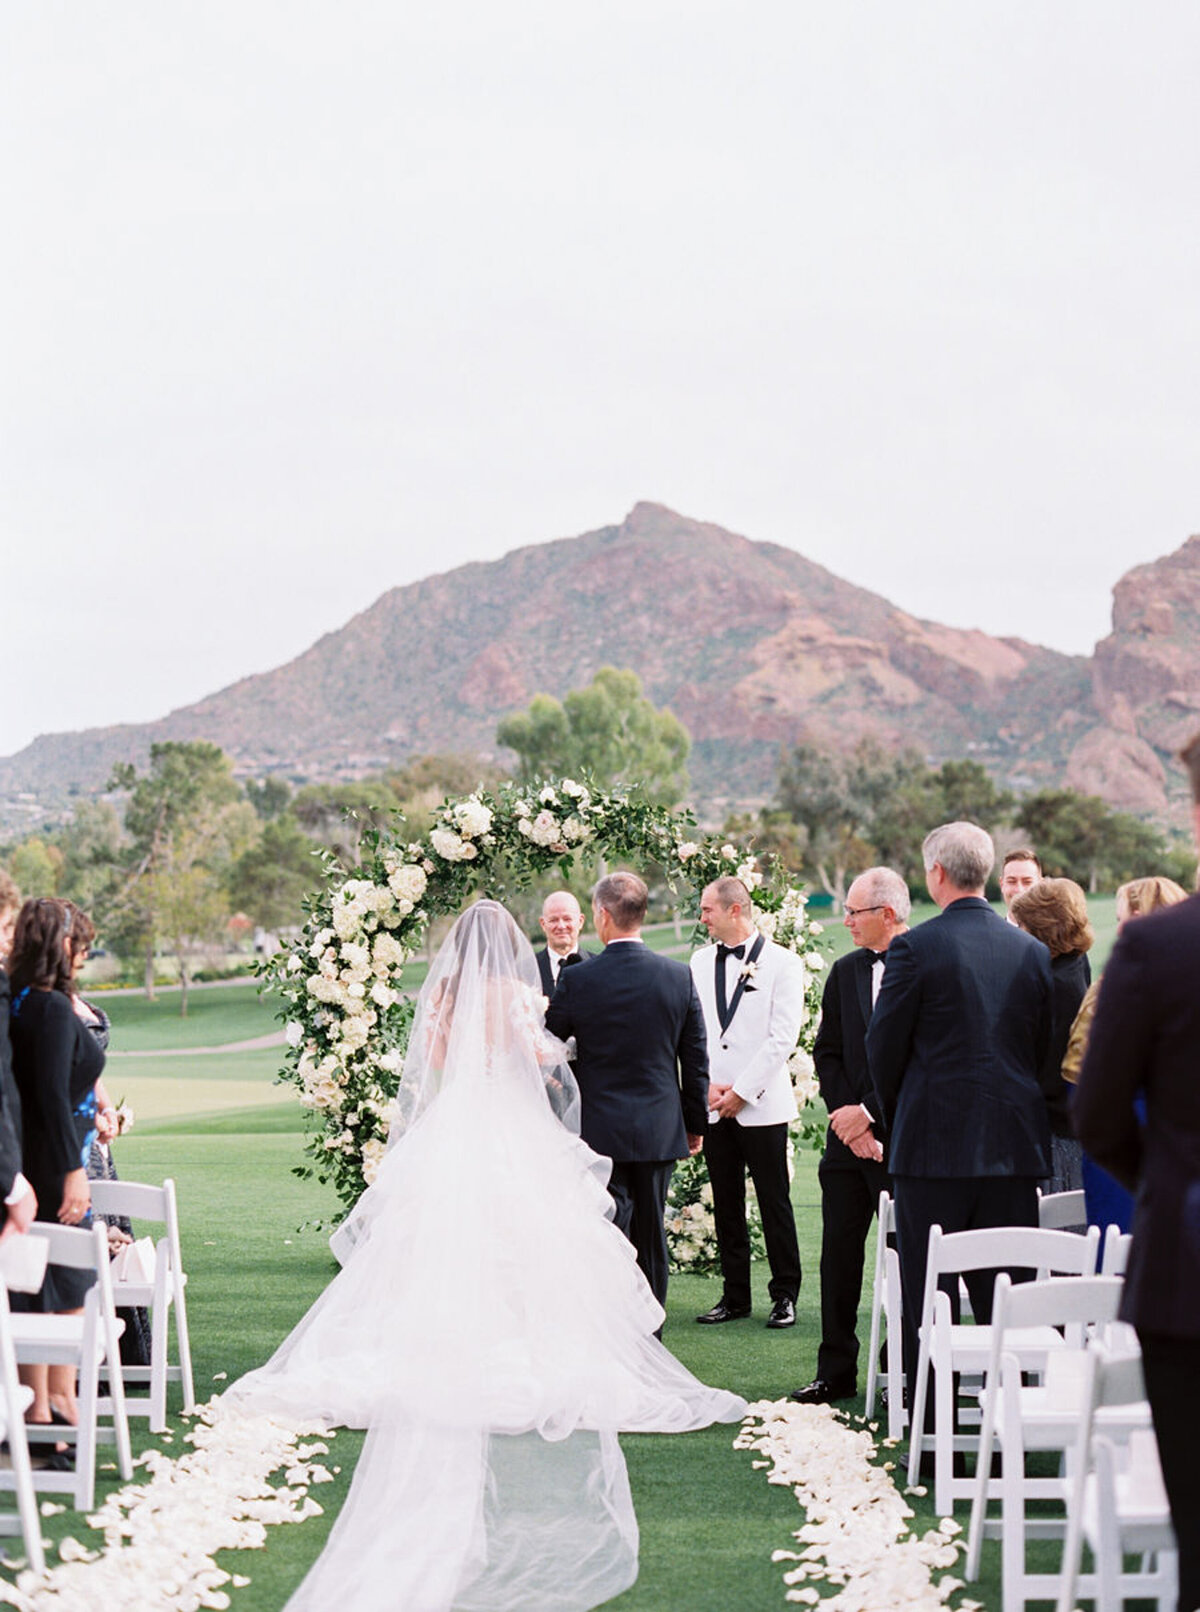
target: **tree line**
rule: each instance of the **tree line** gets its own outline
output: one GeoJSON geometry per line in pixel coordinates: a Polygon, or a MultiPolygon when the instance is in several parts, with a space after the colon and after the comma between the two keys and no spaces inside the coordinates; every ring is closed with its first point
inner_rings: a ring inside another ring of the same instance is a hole
{"type": "MultiPolygon", "coordinates": [[[[357,863],[364,832],[393,826],[398,811],[414,838],[427,833],[443,800],[501,781],[503,771],[475,756],[428,754],[374,778],[294,787],[279,777],[238,781],[229,757],[211,742],[166,742],[153,745],[147,768],[115,768],[106,798],[78,801],[71,818],[54,831],[32,834],[0,851],[0,858],[25,895],[67,896],[93,914],[104,946],[141,969],[152,992],[158,953],[176,957],[184,991],[205,954],[248,930],[284,931],[301,922],[303,898],[320,882],[322,858],[348,869],[357,863]]],[[[773,797],[759,812],[727,819],[725,832],[784,864],[840,903],[854,874],[877,862],[894,866],[917,892],[923,888],[921,842],[932,825],[961,817],[980,823],[1004,844],[1032,843],[1049,873],[1069,876],[1093,892],[1147,873],[1165,873],[1190,886],[1196,862],[1184,843],[1092,796],[1051,788],[1017,799],[972,759],[929,766],[917,752],[892,753],[865,739],[847,754],[801,743],[781,754],[773,797]]],[[[673,805],[687,799],[689,736],[677,719],[645,698],[635,672],[607,667],[561,702],[543,694],[499,724],[496,741],[514,754],[516,777],[586,776],[602,787],[634,787],[655,803],[673,805]]]]}
{"type": "Polygon", "coordinates": [[[806,743],[795,746],[781,758],[774,799],[754,820],[742,819],[730,824],[744,833],[757,829],[761,849],[803,872],[840,904],[853,877],[868,866],[885,863],[900,872],[915,893],[924,893],[923,838],[938,823],[968,819],[989,830],[1001,849],[1023,844],[1035,849],[1048,875],[1071,878],[1091,893],[1109,891],[1132,878],[1162,873],[1191,888],[1196,874],[1196,855],[1188,840],[1110,806],[1099,797],[1064,788],[1048,788],[1020,797],[998,786],[986,769],[974,759],[948,760],[933,768],[915,751],[887,752],[873,739],[863,739],[849,753],[833,753],[806,743]]]}

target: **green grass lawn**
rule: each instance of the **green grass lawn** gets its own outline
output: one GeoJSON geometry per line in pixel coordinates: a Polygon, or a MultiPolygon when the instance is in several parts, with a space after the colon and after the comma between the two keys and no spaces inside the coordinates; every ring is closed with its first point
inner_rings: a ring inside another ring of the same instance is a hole
{"type": "MultiPolygon", "coordinates": [[[[301,1160],[303,1117],[290,1090],[273,1085],[280,1049],[248,1053],[110,1060],[107,1075],[113,1095],[127,1095],[139,1116],[134,1131],[116,1144],[117,1167],[127,1179],[176,1179],[180,1201],[197,1393],[202,1400],[267,1357],[336,1271],[323,1234],[300,1226],[337,1215],[332,1191],[291,1173],[301,1160]]],[[[684,1436],[630,1436],[623,1439],[641,1532],[641,1570],[637,1584],[611,1605],[625,1612],[777,1612],[785,1605],[782,1568],[770,1562],[771,1550],[793,1546],[792,1534],[804,1520],[789,1491],[767,1483],[749,1453],[731,1448],[736,1429],[723,1426],[684,1436]]],[[[698,1327],[693,1320],[720,1295],[717,1278],[672,1277],[664,1342],[702,1379],[756,1398],[778,1399],[814,1376],[819,1332],[819,1200],[815,1154],[806,1149],[799,1157],[793,1193],[805,1273],[795,1330],[767,1331],[766,1268],[756,1267],[755,1317],[720,1328],[698,1327]]],[[[266,1550],[225,1555],[222,1565],[253,1580],[233,1598],[234,1612],[277,1612],[318,1553],[348,1486],[362,1435],[339,1433],[329,1461],[342,1469],[337,1482],[314,1491],[327,1514],[303,1525],[271,1528],[266,1550]]],[[[225,1045],[271,1028],[271,1010],[249,986],[196,993],[197,1012],[180,1026],[165,997],[153,1006],[131,997],[114,999],[114,1044],[171,1050],[186,1045],[225,1045]]],[[[1000,1612],[998,1545],[985,1547],[985,1578],[966,1592],[994,1612],[1000,1612]]],[[[70,1513],[45,1520],[46,1536],[90,1538],[79,1519],[70,1513]]],[[[916,1503],[920,1528],[934,1525],[929,1498],[916,1503]]],[[[154,1443],[140,1421],[133,1423],[136,1450],[154,1443]]],[[[172,1453],[179,1453],[182,1422],[173,1417],[172,1453]]],[[[115,1479],[109,1471],[101,1473],[100,1498],[115,1479]]],[[[464,1325],[469,1326],[470,1294],[464,1294],[464,1325]]],[[[397,1360],[403,1361],[404,1339],[396,1339],[397,1360]]]]}
{"type": "Polygon", "coordinates": [[[113,1047],[125,1051],[151,1051],[224,1045],[257,1038],[282,1029],[276,1015],[281,1004],[274,997],[260,995],[257,983],[251,982],[190,990],[187,1017],[180,1015],[181,993],[176,989],[159,989],[153,1002],[140,993],[105,994],[98,999],[113,1022],[113,1047]]]}

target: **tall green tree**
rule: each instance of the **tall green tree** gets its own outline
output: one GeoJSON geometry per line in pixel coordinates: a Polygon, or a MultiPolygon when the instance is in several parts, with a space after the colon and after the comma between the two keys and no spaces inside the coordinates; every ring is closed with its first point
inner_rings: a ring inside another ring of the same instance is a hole
{"type": "Polygon", "coordinates": [[[503,719],[497,731],[497,742],[517,753],[517,776],[523,780],[588,773],[603,787],[621,786],[637,790],[654,804],[675,805],[688,793],[686,762],[690,747],[689,733],[671,712],[657,708],[643,695],[641,681],[633,670],[603,667],[587,687],[571,691],[561,703],[545,693],[535,696],[527,709],[503,719]]]}
{"type": "Polygon", "coordinates": [[[1020,801],[1016,819],[1036,847],[1047,874],[1072,878],[1091,893],[1111,888],[1130,879],[1163,872],[1170,859],[1170,852],[1162,832],[1128,813],[1112,810],[1102,798],[1068,789],[1043,790],[1020,801]]]}
{"type": "Polygon", "coordinates": [[[895,771],[876,745],[865,740],[850,754],[828,752],[810,744],[797,745],[781,764],[777,789],[776,808],[804,832],[804,856],[822,886],[840,909],[851,877],[871,864],[875,854],[870,832],[895,771]]]}
{"type": "Polygon", "coordinates": [[[289,811],[304,831],[333,854],[347,871],[359,864],[363,833],[369,829],[389,826],[398,803],[394,792],[383,777],[363,780],[309,785],[299,790],[290,802],[289,811]]]}
{"type": "Polygon", "coordinates": [[[290,814],[285,814],[263,824],[261,838],[242,853],[232,870],[229,889],[233,906],[251,916],[264,929],[277,931],[298,925],[303,921],[302,899],[321,881],[317,846],[302,830],[290,814]]]}
{"type": "Polygon", "coordinates": [[[8,871],[25,898],[55,896],[59,893],[63,867],[63,857],[58,847],[42,835],[30,835],[16,845],[7,857],[8,871]]]}
{"type": "Polygon", "coordinates": [[[191,961],[196,950],[216,937],[228,908],[227,886],[232,865],[258,834],[257,817],[234,780],[229,759],[217,746],[205,741],[170,741],[152,745],[148,771],[141,775],[128,763],[115,769],[109,788],[128,791],[124,825],[128,836],[127,869],[114,915],[127,943],[135,944],[144,956],[147,995],[153,996],[155,947],[160,943],[169,947],[179,959],[182,985],[181,1012],[186,1014],[191,961]]]}

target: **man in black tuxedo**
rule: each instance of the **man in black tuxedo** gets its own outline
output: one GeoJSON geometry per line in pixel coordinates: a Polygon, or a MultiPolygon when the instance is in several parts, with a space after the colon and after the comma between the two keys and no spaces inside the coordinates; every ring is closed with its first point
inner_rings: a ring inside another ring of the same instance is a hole
{"type": "MultiPolygon", "coordinates": [[[[1178,1612],[1191,1612],[1200,1605],[1200,1402],[1200,1086],[1197,1068],[1200,1044],[1200,897],[1194,897],[1123,925],[1105,970],[1072,1109],[1076,1131],[1088,1155],[1138,1195],[1120,1316],[1136,1328],[1179,1554],[1178,1612]],[[1144,1125],[1134,1104],[1140,1092],[1146,1101],[1144,1125]]],[[[1180,753],[1192,780],[1194,833],[1200,846],[1200,733],[1180,753]]]]}
{"type": "Polygon", "coordinates": [[[865,1046],[866,1031],[884,976],[887,952],[894,938],[906,932],[911,903],[905,880],[890,868],[875,867],[859,875],[847,893],[843,919],[857,949],[834,962],[824,989],[821,1020],[813,1050],[819,1086],[831,1121],[819,1170],[822,1204],[821,1300],[822,1332],[815,1379],[790,1397],[802,1403],[828,1403],[856,1395],[859,1345],[856,1331],[867,1235],[882,1191],[892,1191],[881,1142],[870,1122],[862,1129],[864,1103],[870,1104],[872,1091],[865,1046]],[[848,1144],[837,1134],[843,1129],[855,1138],[848,1144]]]}
{"type": "Polygon", "coordinates": [[[593,917],[604,951],[562,972],[546,1015],[546,1028],[561,1039],[576,1038],[583,1141],[613,1161],[609,1189],[616,1208],[615,1221],[637,1249],[638,1262],[660,1304],[666,1300],[668,1263],[664,1208],[675,1160],[700,1151],[707,1121],[708,1063],[705,1025],[689,966],[653,953],[640,939],[647,906],[647,886],[634,874],[619,871],[600,880],[593,893],[593,917]]]}
{"type": "MultiPolygon", "coordinates": [[[[994,859],[991,837],[977,825],[958,821],[935,829],[922,845],[927,887],[942,914],[893,940],[865,1043],[874,1092],[859,1124],[842,1130],[841,1139],[851,1145],[868,1124],[867,1111],[882,1123],[893,1182],[902,1293],[906,1371],[915,1371],[929,1229],[936,1222],[946,1231],[1038,1223],[1037,1182],[1049,1173],[1050,1135],[1047,1102],[1038,1080],[1051,1027],[1051,963],[1046,947],[999,917],[983,897],[994,859]]],[[[974,1273],[967,1282],[976,1319],[985,1324],[991,1317],[993,1273],[974,1273]]]]}
{"type": "Polygon", "coordinates": [[[547,944],[536,952],[543,991],[548,1000],[553,997],[561,968],[581,960],[586,953],[580,952],[578,944],[584,921],[578,900],[570,891],[554,891],[544,899],[539,922],[547,944]]]}

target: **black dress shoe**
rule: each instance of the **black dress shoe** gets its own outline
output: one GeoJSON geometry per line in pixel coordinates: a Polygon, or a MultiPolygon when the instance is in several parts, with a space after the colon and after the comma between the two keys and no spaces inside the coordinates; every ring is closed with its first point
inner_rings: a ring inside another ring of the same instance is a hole
{"type": "Polygon", "coordinates": [[[723,1298],[710,1310],[695,1318],[698,1323],[705,1324],[717,1324],[746,1318],[751,1314],[750,1306],[740,1307],[731,1306],[723,1298]]]}
{"type": "Polygon", "coordinates": [[[853,1398],[857,1391],[856,1384],[853,1379],[832,1382],[825,1379],[817,1378],[805,1386],[791,1393],[789,1397],[792,1401],[804,1404],[826,1404],[845,1399],[853,1398]]]}
{"type": "Polygon", "coordinates": [[[766,1323],[767,1328],[787,1328],[795,1325],[795,1311],[794,1302],[789,1298],[782,1298],[774,1302],[766,1323]]]}

